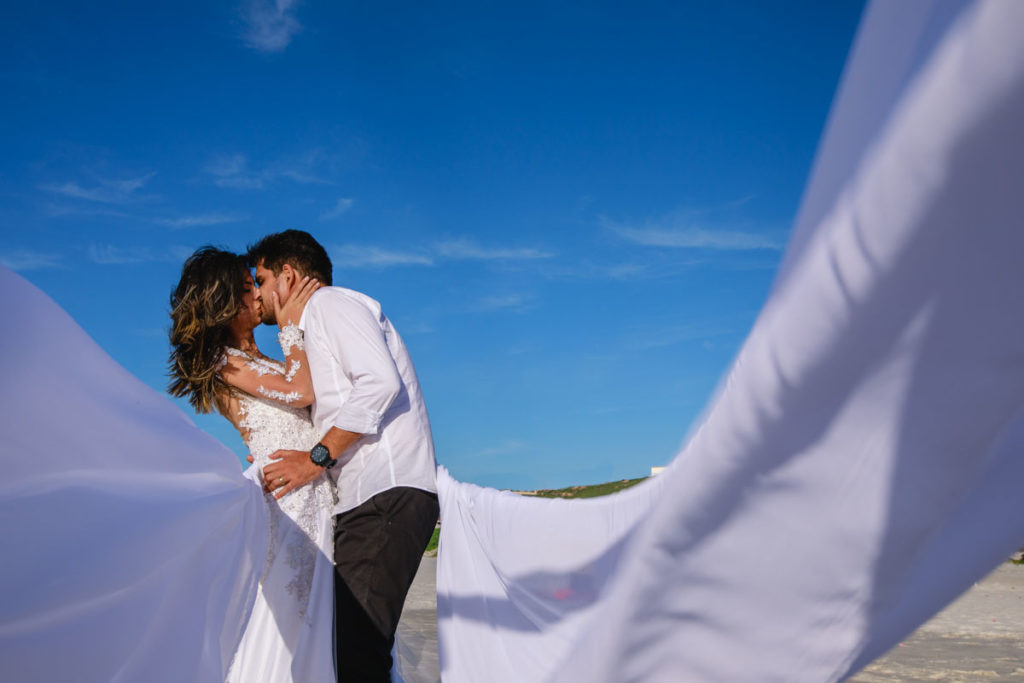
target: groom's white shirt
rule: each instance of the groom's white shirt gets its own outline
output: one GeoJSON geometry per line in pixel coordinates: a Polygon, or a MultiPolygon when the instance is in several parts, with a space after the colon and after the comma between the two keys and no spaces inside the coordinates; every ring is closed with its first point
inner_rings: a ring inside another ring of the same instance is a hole
{"type": "Polygon", "coordinates": [[[339,287],[325,287],[316,292],[307,304],[299,324],[304,333],[305,347],[312,377],[315,399],[312,409],[312,419],[321,437],[334,427],[366,435],[340,456],[338,465],[328,471],[337,483],[339,499],[334,514],[354,508],[378,493],[397,486],[405,486],[436,492],[434,452],[429,420],[413,365],[403,342],[375,300],[359,292],[339,287]]]}

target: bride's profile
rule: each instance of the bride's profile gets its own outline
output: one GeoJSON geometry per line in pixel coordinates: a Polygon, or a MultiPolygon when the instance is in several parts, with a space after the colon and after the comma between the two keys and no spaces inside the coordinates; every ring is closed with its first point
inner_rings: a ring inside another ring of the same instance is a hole
{"type": "MultiPolygon", "coordinates": [[[[286,301],[261,302],[243,256],[212,247],[201,247],[184,262],[179,282],[172,292],[168,391],[176,397],[186,397],[197,412],[219,412],[238,429],[254,462],[246,475],[272,492],[285,482],[262,482],[262,470],[277,449],[308,449],[319,440],[308,413],[314,396],[299,321],[305,304],[320,285],[307,278],[286,301]],[[274,306],[284,363],[260,353],[252,332],[261,323],[263,306],[274,306]]],[[[321,477],[277,500],[272,493],[265,494],[268,525],[267,555],[251,615],[228,672],[228,681],[311,681],[334,680],[333,623],[332,509],[336,496],[330,477],[321,477]]]]}

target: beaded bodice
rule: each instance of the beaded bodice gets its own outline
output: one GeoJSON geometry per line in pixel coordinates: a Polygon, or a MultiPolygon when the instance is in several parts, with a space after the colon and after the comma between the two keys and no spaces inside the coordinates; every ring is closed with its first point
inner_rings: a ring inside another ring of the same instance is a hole
{"type": "MultiPolygon", "coordinates": [[[[268,456],[275,451],[281,449],[308,450],[319,440],[311,421],[308,408],[289,405],[289,396],[280,392],[263,391],[264,395],[258,397],[236,390],[232,393],[238,402],[236,424],[254,459],[254,464],[262,468],[269,462],[268,456]]],[[[226,354],[245,359],[247,367],[260,375],[275,374],[286,376],[284,365],[279,361],[259,356],[253,356],[233,348],[226,348],[226,354]]]]}

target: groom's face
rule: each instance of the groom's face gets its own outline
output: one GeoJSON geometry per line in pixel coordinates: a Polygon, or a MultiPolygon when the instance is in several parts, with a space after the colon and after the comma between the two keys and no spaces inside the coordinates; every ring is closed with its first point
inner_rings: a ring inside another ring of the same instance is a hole
{"type": "Polygon", "coordinates": [[[255,267],[255,282],[258,288],[259,297],[262,303],[262,321],[269,325],[277,324],[276,313],[274,309],[272,293],[276,292],[280,303],[286,302],[291,292],[291,285],[294,278],[294,272],[290,265],[286,264],[282,267],[281,272],[275,275],[271,270],[264,267],[262,262],[255,267]]]}

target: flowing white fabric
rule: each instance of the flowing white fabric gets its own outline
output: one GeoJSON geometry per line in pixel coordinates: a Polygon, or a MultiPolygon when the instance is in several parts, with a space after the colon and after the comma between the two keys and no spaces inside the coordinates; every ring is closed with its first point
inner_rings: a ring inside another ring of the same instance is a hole
{"type": "Polygon", "coordinates": [[[575,501],[526,497],[458,482],[442,467],[437,468],[442,520],[437,578],[440,666],[444,681],[543,681],[564,656],[568,646],[601,607],[600,598],[622,559],[622,543],[628,540],[663,490],[664,478],[656,478],[615,496],[575,501]]]}
{"type": "Polygon", "coordinates": [[[0,375],[5,379],[0,398],[0,441],[4,475],[0,484],[0,525],[4,533],[4,551],[0,569],[0,660],[5,680],[50,682],[223,681],[252,607],[266,554],[267,518],[261,489],[242,476],[236,456],[198,428],[165,397],[142,384],[109,358],[54,302],[11,271],[0,268],[0,314],[9,326],[0,339],[0,375]]]}
{"type": "MultiPolygon", "coordinates": [[[[0,371],[8,383],[0,396],[0,433],[5,481],[0,487],[0,517],[7,547],[0,569],[0,655],[4,680],[105,682],[152,681],[322,682],[334,680],[333,581],[333,484],[324,478],[293,491],[278,504],[263,494],[259,471],[276,448],[307,448],[318,439],[306,410],[239,393],[241,420],[255,463],[243,475],[235,455],[197,428],[167,398],[142,384],[110,359],[52,300],[9,270],[0,268],[0,315],[21,322],[19,334],[0,338],[0,371]]],[[[283,365],[259,359],[264,372],[284,373],[283,365]]],[[[402,681],[398,659],[391,680],[402,681]]]]}
{"type": "Polygon", "coordinates": [[[558,503],[514,497],[439,477],[443,519],[438,577],[440,651],[444,681],[829,681],[841,679],[882,653],[1016,549],[1024,537],[1024,457],[1024,312],[1024,201],[1024,40],[1024,3],[1002,0],[974,2],[920,1],[874,3],[862,25],[808,190],[794,240],[775,289],[702,423],[669,469],[650,484],[601,502],[558,503]]]}

